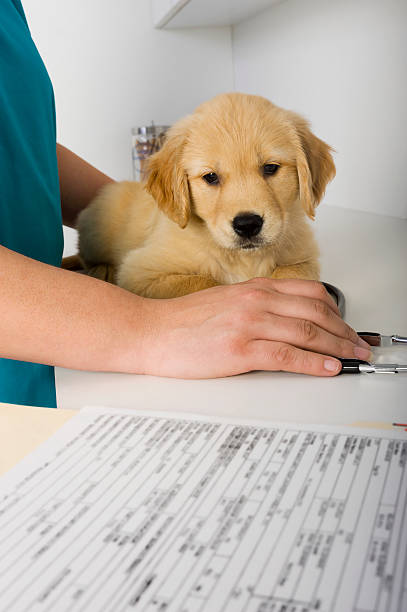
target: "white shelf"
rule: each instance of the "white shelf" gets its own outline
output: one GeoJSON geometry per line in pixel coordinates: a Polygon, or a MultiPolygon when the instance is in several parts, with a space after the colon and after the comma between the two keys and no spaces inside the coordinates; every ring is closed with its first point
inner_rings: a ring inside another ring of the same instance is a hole
{"type": "Polygon", "coordinates": [[[152,0],[152,11],[154,27],[160,29],[167,29],[193,27],[216,27],[232,25],[240,22],[266,9],[283,0],[152,0]]]}

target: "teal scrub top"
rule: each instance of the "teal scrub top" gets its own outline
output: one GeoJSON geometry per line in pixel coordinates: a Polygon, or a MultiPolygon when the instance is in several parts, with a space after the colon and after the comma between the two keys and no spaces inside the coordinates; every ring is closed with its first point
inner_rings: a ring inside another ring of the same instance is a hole
{"type": "MultiPolygon", "coordinates": [[[[62,261],[63,240],[60,198],[56,150],[56,127],[53,89],[47,72],[31,37],[20,0],[0,0],[0,244],[34,259],[59,267],[62,261]]],[[[54,368],[49,366],[0,358],[0,402],[56,407],[54,368]]]]}

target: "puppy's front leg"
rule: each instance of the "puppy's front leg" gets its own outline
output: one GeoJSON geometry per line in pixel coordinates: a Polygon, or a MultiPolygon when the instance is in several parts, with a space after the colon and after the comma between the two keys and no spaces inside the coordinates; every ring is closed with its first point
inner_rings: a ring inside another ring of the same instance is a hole
{"type": "Polygon", "coordinates": [[[209,275],[189,273],[185,268],[178,273],[174,272],[181,265],[170,258],[167,248],[158,253],[156,249],[144,247],[129,252],[119,267],[116,281],[119,286],[141,296],[161,299],[177,297],[215,286],[220,284],[209,275]]]}
{"type": "Polygon", "coordinates": [[[272,278],[277,279],[291,278],[292,279],[319,280],[320,274],[319,263],[316,260],[290,265],[282,265],[275,268],[272,274],[272,278]]]}
{"type": "Polygon", "coordinates": [[[146,297],[159,299],[180,297],[197,291],[213,287],[219,284],[212,278],[208,276],[180,274],[169,274],[171,275],[158,277],[151,281],[141,291],[135,291],[140,295],[146,297]]]}
{"type": "Polygon", "coordinates": [[[218,285],[216,281],[210,277],[198,275],[173,274],[146,279],[125,277],[119,274],[118,284],[123,288],[144,297],[162,299],[180,297],[191,293],[218,285]]]}

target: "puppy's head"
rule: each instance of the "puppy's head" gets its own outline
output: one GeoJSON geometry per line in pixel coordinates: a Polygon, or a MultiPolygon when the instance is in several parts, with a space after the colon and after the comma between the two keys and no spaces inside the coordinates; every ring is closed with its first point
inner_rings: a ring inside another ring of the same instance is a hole
{"type": "Polygon", "coordinates": [[[149,179],[146,187],[166,214],[182,227],[186,226],[192,214],[206,224],[214,239],[220,246],[230,249],[254,249],[271,244],[282,234],[287,213],[299,202],[306,214],[311,218],[324,193],[327,184],[336,174],[329,146],[312,134],[306,121],[294,113],[279,108],[264,98],[242,94],[223,94],[203,104],[191,115],[178,122],[169,131],[163,148],[151,158],[149,179]]]}

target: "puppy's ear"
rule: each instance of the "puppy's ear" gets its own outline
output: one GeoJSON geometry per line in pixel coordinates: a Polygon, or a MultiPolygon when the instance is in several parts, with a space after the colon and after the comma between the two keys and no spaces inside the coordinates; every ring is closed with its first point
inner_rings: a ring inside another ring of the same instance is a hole
{"type": "Polygon", "coordinates": [[[334,178],[336,171],[331,152],[332,148],[313,134],[310,129],[307,121],[293,112],[291,116],[293,120],[298,139],[297,146],[297,167],[300,191],[300,200],[307,215],[313,220],[315,216],[315,210],[324,195],[327,184],[334,178]]]}
{"type": "Polygon", "coordinates": [[[186,139],[188,121],[186,117],[175,125],[169,130],[162,149],[153,155],[148,162],[149,173],[146,185],[146,189],[153,197],[162,211],[182,228],[186,227],[189,220],[191,204],[187,176],[182,164],[182,154],[186,139]]]}

